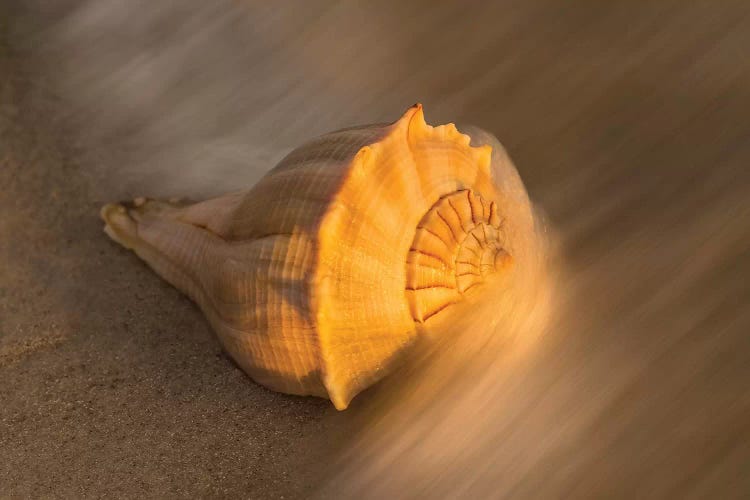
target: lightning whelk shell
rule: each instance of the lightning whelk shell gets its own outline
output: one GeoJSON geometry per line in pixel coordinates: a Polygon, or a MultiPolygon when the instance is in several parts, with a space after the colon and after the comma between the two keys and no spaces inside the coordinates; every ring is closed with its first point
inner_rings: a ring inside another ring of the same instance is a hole
{"type": "Polygon", "coordinates": [[[128,208],[114,203],[101,209],[107,234],[147,262],[157,273],[196,302],[208,318],[226,352],[257,382],[280,392],[328,397],[338,409],[344,409],[355,395],[387,374],[400,354],[435,320],[450,314],[451,306],[481,293],[482,287],[512,270],[520,239],[514,236],[528,231],[533,222],[527,196],[513,165],[495,139],[482,131],[464,136],[451,124],[435,127],[425,124],[421,106],[415,105],[393,124],[352,128],[328,134],[294,150],[251,189],[187,206],[141,199],[128,208]]]}

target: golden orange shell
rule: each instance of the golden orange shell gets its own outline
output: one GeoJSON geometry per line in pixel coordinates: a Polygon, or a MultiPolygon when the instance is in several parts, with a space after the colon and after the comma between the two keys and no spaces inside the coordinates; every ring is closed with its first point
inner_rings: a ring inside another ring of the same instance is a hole
{"type": "Polygon", "coordinates": [[[433,318],[449,313],[450,306],[478,292],[483,284],[513,264],[513,232],[531,220],[527,197],[513,166],[503,152],[485,144],[476,147],[451,124],[435,127],[425,124],[421,105],[415,105],[393,124],[354,128],[328,134],[293,151],[251,189],[185,207],[144,200],[128,209],[118,204],[102,208],[107,234],[142,257],[155,271],[194,300],[206,314],[224,348],[254,380],[276,391],[330,398],[337,409],[344,409],[355,395],[387,374],[400,355],[433,318]]]}

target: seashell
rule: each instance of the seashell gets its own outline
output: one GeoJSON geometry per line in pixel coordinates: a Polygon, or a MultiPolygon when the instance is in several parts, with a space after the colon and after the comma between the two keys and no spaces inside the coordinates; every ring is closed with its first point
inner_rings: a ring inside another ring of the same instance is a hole
{"type": "Polygon", "coordinates": [[[497,140],[481,129],[470,129],[472,137],[460,133],[453,124],[433,127],[425,123],[421,105],[414,105],[395,123],[351,128],[327,134],[294,150],[252,188],[188,206],[139,198],[129,205],[111,204],[101,208],[107,235],[138,255],[162,277],[195,301],[206,315],[224,349],[251,378],[270,389],[286,393],[327,397],[341,411],[356,394],[387,375],[418,336],[429,333],[432,324],[449,320],[454,304],[476,300],[490,283],[500,283],[513,272],[524,238],[534,224],[529,201],[517,172],[497,140]]]}

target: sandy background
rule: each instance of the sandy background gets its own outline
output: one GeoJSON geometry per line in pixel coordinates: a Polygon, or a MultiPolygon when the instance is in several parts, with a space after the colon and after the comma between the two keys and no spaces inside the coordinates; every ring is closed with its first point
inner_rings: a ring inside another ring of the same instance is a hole
{"type": "Polygon", "coordinates": [[[382,496],[743,498],[750,494],[750,273],[750,140],[750,6],[745,2],[526,2],[467,7],[461,2],[410,4],[204,2],[27,1],[0,2],[0,457],[0,497],[197,497],[303,498],[315,491],[331,496],[382,496]],[[560,261],[565,270],[563,306],[540,350],[508,372],[493,366],[484,379],[456,380],[427,411],[364,393],[351,411],[340,415],[326,401],[275,394],[252,383],[224,356],[197,308],[103,235],[97,209],[105,202],[141,195],[198,197],[251,184],[303,139],[343,126],[392,120],[416,100],[424,103],[428,122],[471,122],[495,132],[513,157],[530,192],[560,236],[560,261]],[[424,460],[443,451],[448,461],[424,460]],[[478,396],[465,387],[487,387],[478,396]]]}

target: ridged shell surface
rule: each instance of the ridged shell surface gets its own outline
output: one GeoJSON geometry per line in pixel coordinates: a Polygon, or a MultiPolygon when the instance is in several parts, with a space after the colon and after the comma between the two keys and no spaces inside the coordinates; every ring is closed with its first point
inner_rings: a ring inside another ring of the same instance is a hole
{"type": "Polygon", "coordinates": [[[276,391],[329,397],[338,409],[346,408],[352,397],[387,374],[423,328],[428,328],[432,319],[450,313],[450,306],[480,292],[483,285],[501,276],[513,262],[513,233],[520,220],[529,223],[528,201],[519,179],[496,179],[517,176],[507,157],[485,144],[476,147],[451,124],[432,128],[426,124],[419,104],[394,123],[348,129],[323,136],[293,151],[251,189],[188,206],[175,206],[154,201],[138,202],[135,206],[107,205],[102,211],[108,235],[135,252],[168,281],[198,302],[228,353],[256,381],[276,391]]]}

